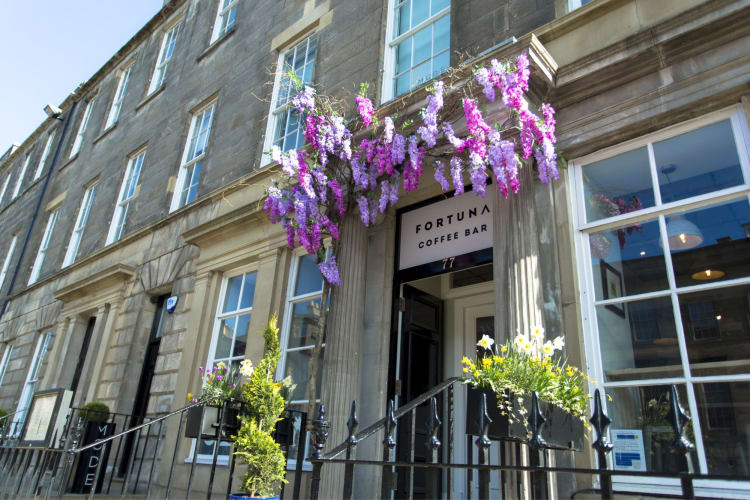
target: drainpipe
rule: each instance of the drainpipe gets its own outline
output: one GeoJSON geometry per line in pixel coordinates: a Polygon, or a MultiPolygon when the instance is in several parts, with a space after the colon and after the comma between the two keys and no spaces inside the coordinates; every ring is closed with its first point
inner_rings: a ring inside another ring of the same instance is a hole
{"type": "Polygon", "coordinates": [[[58,120],[65,121],[47,173],[37,203],[16,264],[15,269],[0,310],[0,320],[6,311],[10,296],[19,273],[20,267],[28,245],[34,226],[36,220],[39,214],[52,174],[57,162],[66,134],[70,122],[69,118],[72,116],[79,101],[74,101],[68,111],[64,113],[65,117],[58,120]]]}

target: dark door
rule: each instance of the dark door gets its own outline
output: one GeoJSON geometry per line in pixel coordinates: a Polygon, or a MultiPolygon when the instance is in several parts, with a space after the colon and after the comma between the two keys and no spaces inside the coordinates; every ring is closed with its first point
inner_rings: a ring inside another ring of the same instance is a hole
{"type": "MultiPolygon", "coordinates": [[[[165,313],[167,295],[153,298],[156,303],[156,309],[142,368],[135,399],[132,414],[127,423],[127,427],[133,427],[143,423],[147,409],[152,381],[159,351],[165,313]]],[[[135,433],[130,433],[126,439],[122,460],[120,464],[120,474],[124,474],[128,465],[133,446],[134,437],[135,433]]]]}
{"type": "MultiPolygon", "coordinates": [[[[399,407],[431,389],[442,381],[442,349],[443,307],[442,300],[404,284],[404,308],[401,327],[400,364],[400,380],[396,386],[400,386],[399,407]]],[[[413,424],[410,416],[404,416],[399,420],[397,438],[397,455],[399,461],[412,461],[412,455],[415,462],[425,462],[428,458],[428,450],[426,446],[428,435],[429,401],[416,408],[413,424]]],[[[423,468],[414,468],[413,473],[408,470],[399,470],[396,498],[409,498],[412,488],[414,498],[426,498],[427,484],[427,477],[423,468]]],[[[431,491],[440,493],[440,478],[437,477],[431,491]]],[[[442,401],[438,398],[438,413],[441,413],[442,401]]]]}
{"type": "Polygon", "coordinates": [[[84,337],[82,342],[78,360],[71,384],[71,390],[75,393],[78,387],[87,355],[89,345],[96,322],[96,317],[92,316],[88,321],[84,337]]]}

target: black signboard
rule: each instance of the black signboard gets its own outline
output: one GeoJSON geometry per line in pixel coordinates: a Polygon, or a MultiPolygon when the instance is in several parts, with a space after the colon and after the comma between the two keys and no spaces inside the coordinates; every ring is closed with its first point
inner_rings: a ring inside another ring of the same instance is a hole
{"type": "MultiPolygon", "coordinates": [[[[99,473],[98,482],[95,493],[100,493],[102,488],[108,460],[111,442],[108,442],[101,445],[90,448],[80,453],[78,464],[74,477],[71,492],[74,493],[90,493],[92,487],[94,482],[99,464],[104,467],[99,473]]],[[[115,428],[115,424],[110,422],[87,422],[83,438],[82,446],[93,443],[97,440],[105,438],[114,434],[115,428]]]]}

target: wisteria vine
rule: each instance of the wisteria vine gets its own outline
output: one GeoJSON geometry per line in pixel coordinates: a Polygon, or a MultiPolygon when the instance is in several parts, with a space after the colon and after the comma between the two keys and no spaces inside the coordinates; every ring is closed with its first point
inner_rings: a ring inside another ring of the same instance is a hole
{"type": "MultiPolygon", "coordinates": [[[[316,255],[320,271],[329,284],[341,285],[335,252],[325,250],[324,238],[340,239],[340,223],[355,202],[363,225],[374,225],[378,215],[397,202],[401,191],[410,192],[417,189],[425,167],[425,157],[442,140],[449,145],[449,153],[439,156],[450,157],[447,167],[439,158],[432,161],[434,179],[446,191],[453,187],[456,196],[465,192],[464,177],[468,172],[474,194],[484,197],[490,175],[504,197],[519,190],[519,170],[522,166],[514,139],[503,138],[499,124],[488,125],[475,98],[463,97],[463,107],[467,135],[457,137],[451,122],[441,119],[440,112],[444,109],[445,83],[437,80],[430,86],[426,107],[421,110],[421,123],[412,134],[404,131],[413,128],[410,119],[397,128],[395,115],[382,117],[382,127],[364,84],[355,99],[361,122],[348,122],[313,88],[305,85],[291,102],[304,119],[304,136],[310,148],[282,152],[276,145],[271,152],[272,160],[281,165],[284,178],[268,187],[265,208],[272,223],[282,222],[290,248],[301,246],[310,254],[316,255]],[[371,130],[355,146],[351,125],[371,130]]],[[[557,164],[554,109],[548,104],[541,105],[540,116],[531,111],[525,97],[530,75],[528,57],[522,53],[514,63],[492,60],[489,66],[477,69],[473,76],[488,101],[495,102],[499,90],[503,105],[517,115],[520,126],[521,158],[526,159],[533,155],[537,163],[540,182],[547,184],[559,176],[557,164]]]]}

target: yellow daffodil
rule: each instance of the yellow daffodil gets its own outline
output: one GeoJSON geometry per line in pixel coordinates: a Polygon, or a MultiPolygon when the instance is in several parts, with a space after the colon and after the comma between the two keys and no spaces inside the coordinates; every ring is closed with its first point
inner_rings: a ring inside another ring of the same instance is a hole
{"type": "Polygon", "coordinates": [[[465,365],[470,365],[471,363],[471,362],[468,357],[464,356],[461,361],[462,364],[465,365]]]}
{"type": "Polygon", "coordinates": [[[476,365],[472,363],[469,367],[470,370],[475,371],[476,369],[476,365]]]}
{"type": "Polygon", "coordinates": [[[607,395],[607,398],[609,402],[612,402],[613,400],[613,398],[609,395],[607,395]]]}
{"type": "Polygon", "coordinates": [[[487,358],[483,358],[485,359],[482,359],[482,365],[484,369],[486,369],[490,367],[491,363],[491,359],[487,358]]]}
{"type": "Polygon", "coordinates": [[[241,362],[240,367],[240,372],[242,376],[249,377],[251,376],[253,372],[253,368],[251,360],[247,359],[245,359],[241,362]]]}
{"type": "Polygon", "coordinates": [[[466,373],[464,374],[468,373],[469,369],[466,367],[463,368],[463,373],[466,373]]]}
{"type": "Polygon", "coordinates": [[[499,356],[494,356],[493,359],[496,363],[502,363],[504,362],[504,358],[499,356]]]}
{"type": "Polygon", "coordinates": [[[595,380],[593,380],[592,383],[593,385],[597,385],[597,381],[595,380]]]}
{"type": "Polygon", "coordinates": [[[193,398],[193,397],[192,393],[187,393],[187,398],[188,400],[192,400],[193,398]]]}

